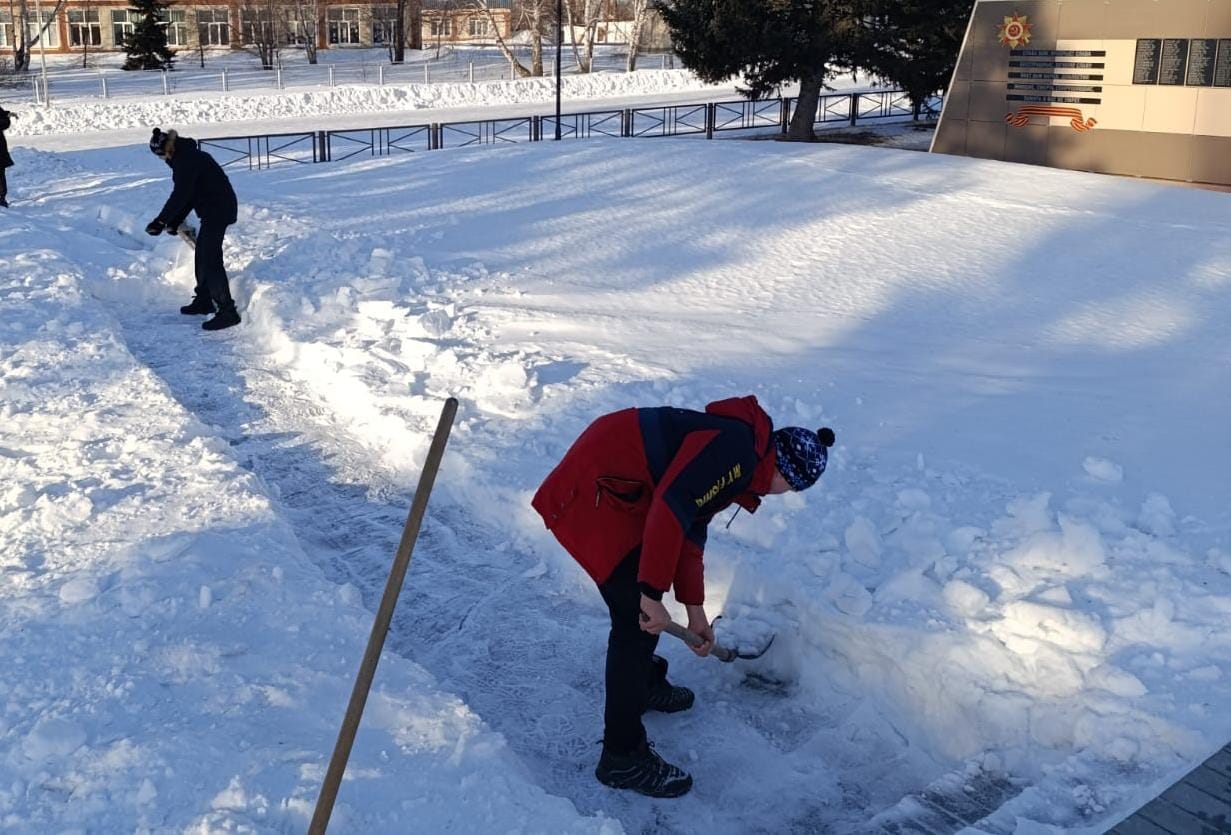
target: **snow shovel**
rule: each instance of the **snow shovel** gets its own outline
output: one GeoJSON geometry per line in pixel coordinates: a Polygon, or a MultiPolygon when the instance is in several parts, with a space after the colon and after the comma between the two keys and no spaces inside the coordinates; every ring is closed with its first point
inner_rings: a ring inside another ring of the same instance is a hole
{"type": "Polygon", "coordinates": [[[174,233],[188,244],[194,251],[196,248],[196,229],[186,223],[180,223],[174,233]]]}
{"type": "MultiPolygon", "coordinates": [[[[759,658],[765,654],[773,643],[773,636],[758,652],[743,652],[727,648],[715,643],[710,653],[723,662],[730,663],[737,659],[750,660],[759,658]]],[[[703,639],[675,622],[672,622],[663,630],[693,647],[699,647],[704,643],[703,639]]]]}

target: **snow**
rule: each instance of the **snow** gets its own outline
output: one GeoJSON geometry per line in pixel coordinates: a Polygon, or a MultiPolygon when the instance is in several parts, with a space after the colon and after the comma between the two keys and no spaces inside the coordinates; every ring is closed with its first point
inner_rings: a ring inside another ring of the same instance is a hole
{"type": "Polygon", "coordinates": [[[1231,737],[1225,705],[1231,660],[1231,514],[1227,500],[1231,287],[1231,204],[1223,193],[881,148],[689,139],[537,143],[233,174],[242,207],[226,250],[244,325],[211,335],[175,311],[192,290],[191,258],[178,239],[140,234],[168,191],[167,171],[141,145],[102,149],[73,122],[56,152],[14,143],[13,208],[0,217],[0,645],[0,826],[7,831],[299,832],[306,828],[443,398],[462,403],[333,819],[337,832],[843,831],[921,816],[920,793],[1011,785],[978,825],[983,832],[1102,831],[1231,737]],[[632,404],[689,406],[754,392],[779,425],[832,425],[839,439],[821,486],[713,524],[707,554],[707,607],[729,645],[772,648],[760,661],[718,664],[664,638],[673,679],[698,691],[697,709],[646,721],[659,750],[694,773],[694,792],[670,803],[610,791],[596,783],[606,612],[597,593],[527,505],[540,480],[593,416],[632,404]]]}
{"type": "MultiPolygon", "coordinates": [[[[257,92],[203,93],[165,97],[54,100],[52,107],[13,106],[18,117],[13,124],[12,136],[78,133],[104,126],[111,130],[158,125],[212,124],[263,120],[318,117],[325,115],[397,112],[413,123],[421,123],[422,117],[411,113],[416,111],[479,106],[536,104],[541,108],[554,105],[555,78],[542,77],[507,81],[427,84],[343,85],[331,88],[257,92]]],[[[644,70],[633,73],[599,73],[561,78],[562,96],[570,102],[610,97],[689,92],[693,94],[713,89],[686,70],[644,70]]]]}

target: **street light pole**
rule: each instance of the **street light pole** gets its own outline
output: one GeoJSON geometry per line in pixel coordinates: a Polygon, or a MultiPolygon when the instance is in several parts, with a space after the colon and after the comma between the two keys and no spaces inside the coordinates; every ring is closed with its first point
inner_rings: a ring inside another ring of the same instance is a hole
{"type": "Polygon", "coordinates": [[[49,93],[47,80],[45,56],[45,46],[44,37],[45,33],[41,13],[41,5],[39,0],[35,0],[36,20],[36,28],[39,38],[41,68],[43,92],[43,102],[44,106],[49,106],[49,93]]]}
{"type": "Polygon", "coordinates": [[[559,142],[561,138],[561,54],[563,42],[563,0],[557,0],[557,30],[555,64],[556,98],[555,123],[555,140],[559,142]]]}

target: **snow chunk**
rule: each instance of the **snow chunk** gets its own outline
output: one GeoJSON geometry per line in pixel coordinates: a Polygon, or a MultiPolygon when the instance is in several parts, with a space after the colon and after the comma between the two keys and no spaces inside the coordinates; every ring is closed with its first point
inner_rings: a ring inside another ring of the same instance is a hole
{"type": "Polygon", "coordinates": [[[852,576],[840,572],[833,579],[826,591],[826,596],[837,609],[849,615],[861,617],[871,609],[873,602],[872,596],[864,586],[852,576]]]}
{"type": "Polygon", "coordinates": [[[1059,533],[1052,531],[1034,534],[1014,550],[1005,555],[1004,562],[1020,574],[1027,573],[1037,576],[1077,578],[1099,574],[1106,558],[1105,546],[1098,530],[1092,526],[1061,515],[1059,533]]]}
{"type": "Polygon", "coordinates": [[[1151,493],[1143,503],[1142,509],[1138,519],[1138,527],[1147,532],[1159,536],[1172,536],[1175,532],[1175,513],[1168,499],[1157,493],[1151,493]]]}
{"type": "Polygon", "coordinates": [[[923,490],[915,488],[911,488],[900,491],[897,496],[897,503],[899,507],[905,510],[916,511],[920,511],[929,509],[931,505],[931,499],[928,493],[923,490]]]}
{"type": "Polygon", "coordinates": [[[95,598],[100,592],[99,581],[94,577],[74,577],[68,581],[61,587],[58,595],[61,602],[67,605],[74,605],[86,602],[95,598]]]}
{"type": "Polygon", "coordinates": [[[845,532],[845,544],[852,558],[858,563],[865,566],[874,568],[880,566],[881,540],[872,522],[865,517],[859,516],[847,528],[845,532]]]}
{"type": "Polygon", "coordinates": [[[950,608],[963,617],[973,617],[986,608],[990,602],[990,597],[982,590],[962,580],[952,580],[943,587],[943,595],[945,602],[950,608]]]}
{"type": "Polygon", "coordinates": [[[444,337],[452,329],[454,322],[453,318],[443,309],[436,309],[420,315],[417,320],[424,333],[431,337],[438,338],[444,337]]]}
{"type": "Polygon", "coordinates": [[[1050,643],[1072,652],[1100,652],[1107,640],[1106,632],[1094,616],[1081,612],[1029,601],[1018,601],[1005,606],[1003,620],[997,624],[995,630],[999,635],[1033,639],[1041,642],[1050,643]]]}
{"type": "Polygon", "coordinates": [[[68,756],[86,743],[87,735],[82,726],[75,722],[66,719],[53,717],[45,717],[40,719],[22,741],[22,749],[28,758],[39,761],[68,756]]]}
{"type": "Polygon", "coordinates": [[[1149,689],[1134,675],[1111,665],[1103,665],[1096,668],[1089,673],[1088,682],[1091,687],[1101,689],[1123,698],[1133,698],[1145,695],[1149,689]]]}
{"type": "Polygon", "coordinates": [[[993,526],[993,533],[998,537],[1020,537],[1052,529],[1053,525],[1053,516],[1049,507],[1051,495],[1047,491],[1028,498],[1020,497],[1010,502],[1005,509],[1009,517],[997,520],[993,526]]]}
{"type": "Polygon", "coordinates": [[[1083,468],[1088,475],[1097,481],[1112,484],[1120,484],[1123,479],[1123,472],[1122,467],[1108,460],[1095,457],[1087,457],[1083,462],[1083,468]]]}

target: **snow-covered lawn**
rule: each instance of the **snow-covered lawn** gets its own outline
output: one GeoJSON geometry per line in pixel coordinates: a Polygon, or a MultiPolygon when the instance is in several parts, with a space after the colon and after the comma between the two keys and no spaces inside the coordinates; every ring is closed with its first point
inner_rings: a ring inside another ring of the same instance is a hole
{"type": "Polygon", "coordinates": [[[1033,832],[1029,822],[1100,832],[1158,786],[1227,741],[1231,597],[1231,392],[1231,196],[1176,187],[886,149],[691,140],[617,140],[478,149],[233,175],[242,210],[226,251],[245,324],[211,336],[174,310],[191,295],[191,259],[177,240],[139,234],[169,189],[165,167],[141,148],[54,153],[18,148],[13,210],[0,216],[0,639],[9,672],[0,681],[0,820],[7,831],[304,831],[443,397],[463,404],[334,818],[338,832],[477,831],[845,832],[918,814],[911,794],[951,784],[1011,786],[982,829],[1033,832]],[[776,630],[774,649],[760,662],[725,666],[663,643],[675,678],[699,692],[693,712],[647,719],[652,740],[698,780],[689,797],[656,803],[596,784],[606,614],[597,593],[527,506],[541,478],[593,416],[630,405],[685,405],[754,392],[779,424],[832,425],[839,442],[821,486],[713,526],[707,557],[710,615],[725,612],[720,638],[776,630]],[[757,687],[746,671],[786,681],[785,688],[757,687]]]}

